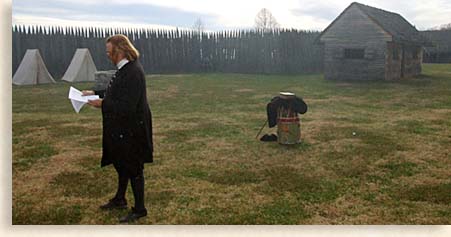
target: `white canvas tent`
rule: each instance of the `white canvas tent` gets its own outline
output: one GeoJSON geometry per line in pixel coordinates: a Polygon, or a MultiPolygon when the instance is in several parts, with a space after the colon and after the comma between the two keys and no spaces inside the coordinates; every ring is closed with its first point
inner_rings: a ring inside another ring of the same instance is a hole
{"type": "Polygon", "coordinates": [[[40,54],[38,49],[28,49],[25,54],[18,68],[13,77],[12,83],[16,85],[31,85],[51,83],[55,83],[53,78],[48,71],[46,67],[40,54]]]}
{"type": "Polygon", "coordinates": [[[97,70],[93,60],[89,51],[86,47],[77,49],[73,58],[71,62],[62,79],[63,80],[70,82],[92,81],[96,81],[94,75],[97,70]]]}

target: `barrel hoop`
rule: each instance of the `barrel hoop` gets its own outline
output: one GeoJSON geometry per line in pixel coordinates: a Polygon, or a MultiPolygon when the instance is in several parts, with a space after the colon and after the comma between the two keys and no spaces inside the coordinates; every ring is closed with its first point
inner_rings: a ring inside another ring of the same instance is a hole
{"type": "Polygon", "coordinates": [[[278,122],[299,122],[299,118],[298,117],[296,118],[297,117],[294,117],[290,118],[278,118],[278,122]]]}

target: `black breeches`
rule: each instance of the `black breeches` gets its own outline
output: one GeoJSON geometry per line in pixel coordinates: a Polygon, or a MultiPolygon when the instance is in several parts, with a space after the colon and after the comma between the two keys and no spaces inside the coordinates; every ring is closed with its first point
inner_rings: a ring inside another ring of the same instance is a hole
{"type": "Polygon", "coordinates": [[[125,200],[125,196],[128,184],[128,180],[130,180],[135,201],[135,210],[140,211],[145,209],[144,202],[144,182],[143,169],[139,169],[139,171],[133,174],[123,167],[114,164],[114,166],[118,174],[118,188],[114,199],[119,200],[125,200]]]}

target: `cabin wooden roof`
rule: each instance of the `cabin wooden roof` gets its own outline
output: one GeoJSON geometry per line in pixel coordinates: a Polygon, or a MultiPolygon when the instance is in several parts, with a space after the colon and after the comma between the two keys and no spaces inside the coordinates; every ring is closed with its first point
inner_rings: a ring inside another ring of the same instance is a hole
{"type": "Polygon", "coordinates": [[[419,31],[404,18],[400,14],[383,10],[381,9],[355,2],[353,2],[324,30],[318,38],[319,39],[340,17],[345,12],[353,5],[357,7],[375,23],[392,36],[394,41],[401,42],[407,42],[417,44],[425,45],[430,44],[428,40],[419,33],[419,31]]]}

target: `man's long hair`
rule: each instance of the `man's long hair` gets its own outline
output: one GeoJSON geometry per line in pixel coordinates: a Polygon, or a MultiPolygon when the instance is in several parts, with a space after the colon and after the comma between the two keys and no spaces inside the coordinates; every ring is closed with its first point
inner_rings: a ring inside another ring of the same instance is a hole
{"type": "Polygon", "coordinates": [[[130,61],[134,61],[139,57],[139,53],[137,50],[126,36],[122,34],[117,34],[107,38],[105,42],[110,43],[113,45],[113,51],[112,53],[113,55],[119,52],[123,53],[124,56],[130,61]]]}

